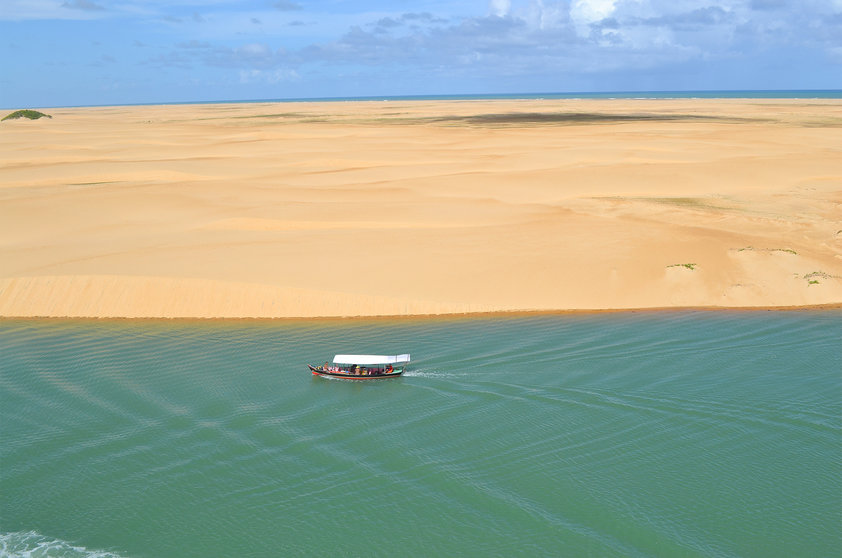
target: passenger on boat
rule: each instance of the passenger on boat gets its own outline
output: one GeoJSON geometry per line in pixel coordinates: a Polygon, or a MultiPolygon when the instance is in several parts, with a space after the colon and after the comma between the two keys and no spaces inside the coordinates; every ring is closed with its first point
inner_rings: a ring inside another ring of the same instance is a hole
{"type": "Polygon", "coordinates": [[[393,371],[393,366],[390,364],[387,366],[386,373],[392,373],[393,371]]]}

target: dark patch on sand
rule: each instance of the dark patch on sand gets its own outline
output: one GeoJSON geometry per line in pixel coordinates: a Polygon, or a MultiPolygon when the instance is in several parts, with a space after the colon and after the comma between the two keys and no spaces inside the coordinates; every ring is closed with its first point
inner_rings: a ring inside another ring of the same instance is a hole
{"type": "Polygon", "coordinates": [[[744,120],[705,115],[683,114],[626,114],[579,112],[532,112],[528,113],[498,113],[461,116],[446,116],[430,119],[431,122],[444,123],[463,123],[479,125],[538,124],[588,124],[659,121],[725,121],[744,120]]]}

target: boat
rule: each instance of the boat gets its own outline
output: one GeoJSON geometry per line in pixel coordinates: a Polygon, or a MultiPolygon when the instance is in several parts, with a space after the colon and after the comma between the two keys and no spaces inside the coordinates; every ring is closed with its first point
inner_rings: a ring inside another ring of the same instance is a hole
{"type": "Polygon", "coordinates": [[[339,378],[354,380],[365,380],[397,377],[403,374],[410,360],[410,354],[392,355],[343,355],[339,354],[334,357],[332,365],[327,362],[321,366],[308,365],[313,375],[317,376],[339,378]]]}

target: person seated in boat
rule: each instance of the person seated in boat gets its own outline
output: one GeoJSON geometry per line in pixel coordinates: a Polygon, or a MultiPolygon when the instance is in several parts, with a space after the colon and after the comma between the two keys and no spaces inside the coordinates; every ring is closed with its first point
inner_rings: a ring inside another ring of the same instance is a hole
{"type": "Polygon", "coordinates": [[[328,363],[327,360],[322,368],[322,370],[326,371],[330,371],[329,361],[328,363]]]}
{"type": "Polygon", "coordinates": [[[385,373],[387,373],[388,374],[393,372],[393,366],[390,364],[389,364],[386,369],[385,373]]]}

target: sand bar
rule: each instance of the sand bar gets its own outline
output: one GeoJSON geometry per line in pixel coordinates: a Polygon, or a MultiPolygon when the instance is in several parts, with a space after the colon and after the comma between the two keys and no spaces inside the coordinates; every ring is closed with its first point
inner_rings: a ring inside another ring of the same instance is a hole
{"type": "Polygon", "coordinates": [[[109,317],[318,317],[697,307],[796,307],[842,303],[842,100],[671,100],[417,101],[188,105],[49,109],[52,119],[0,122],[0,316],[109,317]]]}

